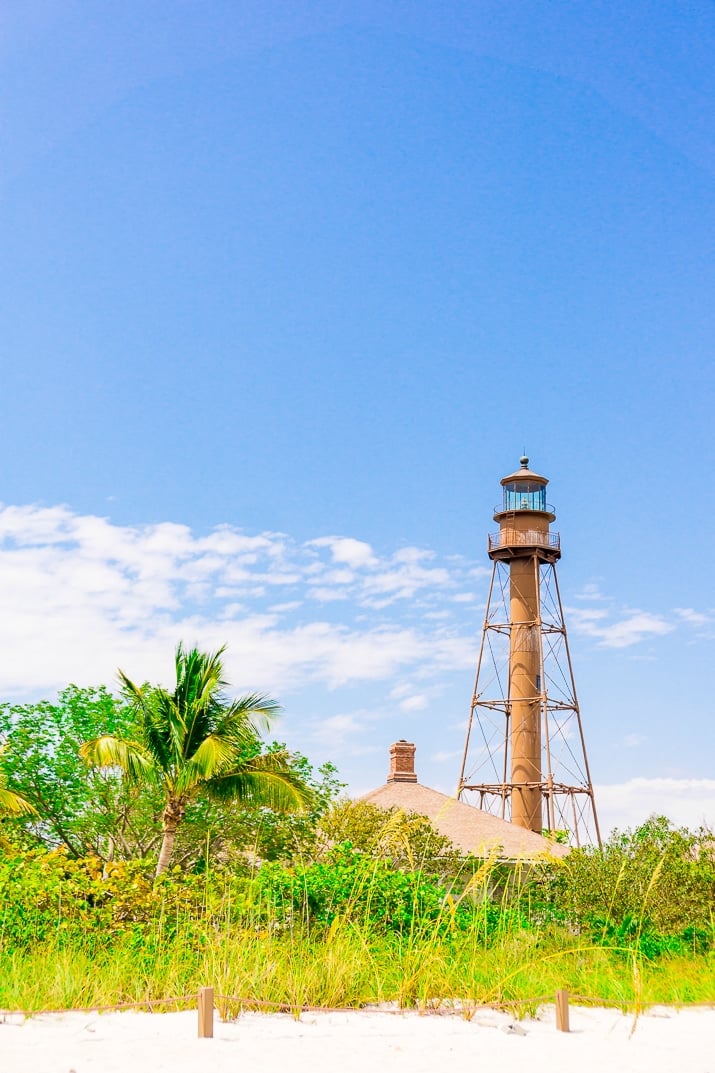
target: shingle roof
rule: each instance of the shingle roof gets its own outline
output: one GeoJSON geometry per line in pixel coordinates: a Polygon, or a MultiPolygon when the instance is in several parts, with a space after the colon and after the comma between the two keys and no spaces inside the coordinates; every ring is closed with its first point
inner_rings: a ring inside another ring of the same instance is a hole
{"type": "Polygon", "coordinates": [[[561,857],[567,853],[569,847],[552,843],[540,835],[416,782],[393,781],[363,795],[360,799],[386,809],[395,807],[427,816],[437,830],[467,855],[489,856],[497,849],[499,858],[533,860],[547,855],[561,857]]]}

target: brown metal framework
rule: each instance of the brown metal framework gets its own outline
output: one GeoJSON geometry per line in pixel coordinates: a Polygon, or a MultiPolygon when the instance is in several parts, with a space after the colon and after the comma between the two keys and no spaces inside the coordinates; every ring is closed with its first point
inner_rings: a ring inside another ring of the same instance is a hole
{"type": "Polygon", "coordinates": [[[498,816],[510,821],[512,792],[523,785],[510,782],[511,705],[509,695],[509,660],[511,631],[520,627],[532,627],[537,637],[540,670],[534,702],[539,706],[541,729],[541,781],[525,785],[542,790],[544,829],[551,833],[568,832],[569,842],[577,846],[590,843],[601,844],[599,827],[555,565],[558,554],[558,534],[539,541],[542,547],[518,548],[517,556],[530,559],[535,575],[538,612],[537,620],[526,623],[510,622],[510,560],[516,548],[506,549],[501,556],[489,538],[493,565],[459,782],[459,796],[498,816]]]}

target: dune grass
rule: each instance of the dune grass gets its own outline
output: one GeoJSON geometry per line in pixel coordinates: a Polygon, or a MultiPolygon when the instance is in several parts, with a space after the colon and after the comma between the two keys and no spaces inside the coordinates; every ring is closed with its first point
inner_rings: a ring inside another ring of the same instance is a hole
{"type": "MultiPolygon", "coordinates": [[[[194,921],[168,939],[159,932],[114,936],[109,942],[94,933],[67,941],[60,933],[24,950],[0,949],[0,1008],[34,1011],[118,1004],[195,995],[200,986],[212,985],[220,996],[236,996],[242,1002],[221,1000],[221,1008],[228,1016],[251,1006],[352,1008],[390,1002],[402,1008],[426,1008],[440,1001],[455,1002],[467,1010],[477,1005],[507,1004],[528,1012],[561,987],[575,995],[627,1009],[637,1009],[655,1003],[707,1003],[715,998],[715,958],[711,955],[667,956],[651,961],[628,950],[609,949],[575,940],[565,932],[528,930],[502,936],[487,946],[469,931],[448,937],[418,929],[404,936],[377,934],[371,926],[337,919],[330,927],[310,932],[301,927],[286,932],[237,926],[198,933],[194,921]]],[[[193,1005],[193,997],[178,1006],[193,1005]]]]}

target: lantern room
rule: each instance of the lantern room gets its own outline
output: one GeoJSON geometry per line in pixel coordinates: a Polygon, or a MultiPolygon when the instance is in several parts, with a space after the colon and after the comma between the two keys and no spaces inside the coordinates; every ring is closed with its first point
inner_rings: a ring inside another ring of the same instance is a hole
{"type": "Polygon", "coordinates": [[[526,511],[553,514],[553,509],[546,501],[546,487],[548,479],[530,470],[528,457],[524,456],[520,459],[521,468],[515,472],[503,478],[501,482],[503,489],[503,504],[495,509],[496,514],[526,511]]]}

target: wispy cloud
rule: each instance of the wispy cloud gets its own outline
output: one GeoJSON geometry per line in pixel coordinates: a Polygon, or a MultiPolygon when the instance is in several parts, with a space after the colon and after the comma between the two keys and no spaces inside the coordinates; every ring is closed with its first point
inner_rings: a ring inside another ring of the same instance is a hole
{"type": "Polygon", "coordinates": [[[429,701],[427,696],[423,693],[418,692],[410,683],[402,683],[391,690],[390,697],[397,701],[397,705],[400,710],[404,712],[419,711],[428,707],[429,701]]]}
{"type": "Polygon", "coordinates": [[[675,625],[659,614],[637,610],[622,611],[619,617],[602,608],[587,608],[577,607],[568,609],[567,618],[574,631],[596,639],[601,646],[612,648],[625,648],[638,644],[643,641],[670,633],[675,629],[675,625]]]}
{"type": "Polygon", "coordinates": [[[574,593],[573,598],[578,600],[601,601],[608,599],[600,590],[599,586],[595,583],[591,582],[583,585],[580,591],[574,593]]]}
{"type": "Polygon", "coordinates": [[[345,563],[354,568],[377,565],[378,561],[371,546],[365,542],[352,538],[332,536],[318,538],[310,542],[311,546],[318,548],[325,548],[330,551],[333,562],[338,563],[345,563]]]}
{"type": "Polygon", "coordinates": [[[675,627],[661,616],[647,612],[634,611],[629,613],[619,621],[595,628],[594,635],[600,637],[602,644],[607,647],[618,648],[628,647],[655,636],[662,636],[671,632],[675,627]]]}
{"type": "Polygon", "coordinates": [[[692,608],[675,608],[674,611],[679,620],[683,623],[694,628],[697,634],[701,636],[711,637],[715,628],[715,611],[711,610],[705,611],[698,611],[692,608]]]}

